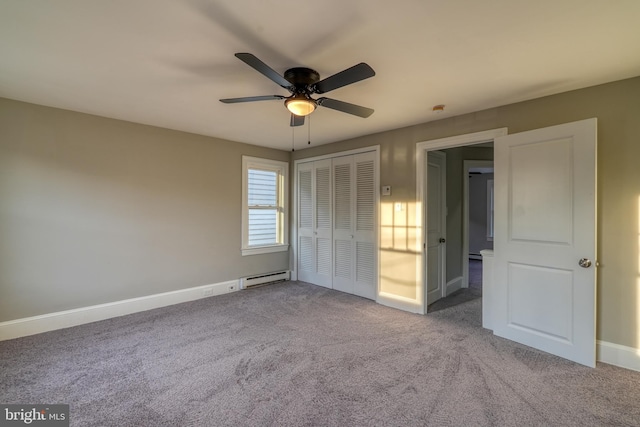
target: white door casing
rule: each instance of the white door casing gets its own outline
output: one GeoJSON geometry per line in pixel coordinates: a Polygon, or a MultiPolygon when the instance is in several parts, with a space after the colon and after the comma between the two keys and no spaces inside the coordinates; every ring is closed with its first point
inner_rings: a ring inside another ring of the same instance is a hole
{"type": "Polygon", "coordinates": [[[491,303],[495,310],[493,320],[495,334],[591,367],[595,367],[596,196],[596,118],[496,138],[494,147],[495,185],[494,290],[495,300],[491,303]],[[591,265],[583,267],[579,265],[580,259],[588,259],[591,265]]]}
{"type": "Polygon", "coordinates": [[[446,240],[446,153],[435,151],[427,152],[426,161],[427,165],[426,182],[428,198],[425,209],[427,227],[426,234],[426,295],[427,305],[431,304],[444,296],[446,291],[446,240]]]}

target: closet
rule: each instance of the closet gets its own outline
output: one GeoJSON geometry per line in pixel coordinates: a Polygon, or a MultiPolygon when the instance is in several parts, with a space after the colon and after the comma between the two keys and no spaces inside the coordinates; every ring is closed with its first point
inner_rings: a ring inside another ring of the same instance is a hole
{"type": "Polygon", "coordinates": [[[297,163],[297,268],[299,280],[372,299],[376,299],[377,285],[377,239],[376,235],[377,213],[377,151],[338,156],[333,158],[297,163]]]}

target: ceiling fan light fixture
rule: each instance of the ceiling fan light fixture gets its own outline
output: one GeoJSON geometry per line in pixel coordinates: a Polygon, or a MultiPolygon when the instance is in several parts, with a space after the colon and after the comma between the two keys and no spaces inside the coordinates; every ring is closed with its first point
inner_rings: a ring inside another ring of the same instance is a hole
{"type": "Polygon", "coordinates": [[[312,113],[316,109],[316,104],[314,100],[307,97],[303,95],[295,95],[285,100],[285,105],[288,110],[293,114],[297,116],[306,116],[312,113]]]}
{"type": "Polygon", "coordinates": [[[291,112],[290,127],[303,126],[305,121],[304,117],[311,114],[319,106],[364,118],[369,117],[375,110],[346,102],[324,97],[313,99],[312,95],[325,93],[366,79],[375,76],[375,72],[370,66],[363,62],[321,80],[318,72],[312,69],[304,67],[296,67],[285,70],[284,76],[274,70],[255,56],[249,53],[235,53],[236,57],[284,89],[290,92],[292,96],[275,95],[255,96],[219,99],[226,104],[272,100],[276,99],[283,100],[286,108],[291,112]]]}

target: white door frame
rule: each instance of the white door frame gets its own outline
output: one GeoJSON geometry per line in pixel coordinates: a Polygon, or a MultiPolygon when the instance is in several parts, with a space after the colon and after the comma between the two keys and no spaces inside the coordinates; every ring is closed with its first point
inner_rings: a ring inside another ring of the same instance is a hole
{"type": "Polygon", "coordinates": [[[418,226],[416,240],[416,252],[422,260],[416,263],[416,275],[418,287],[417,297],[421,305],[419,312],[422,314],[426,314],[426,253],[425,249],[426,243],[426,233],[422,232],[426,229],[427,221],[424,206],[428,199],[426,181],[426,172],[425,167],[426,153],[433,150],[444,149],[477,144],[491,142],[496,138],[502,136],[507,135],[509,129],[505,127],[491,130],[432,140],[423,141],[416,144],[416,223],[418,226]]]}
{"type": "Polygon", "coordinates": [[[463,279],[462,288],[469,288],[469,260],[468,256],[469,250],[469,213],[470,209],[469,202],[469,173],[470,169],[479,167],[484,168],[493,168],[494,165],[493,160],[463,160],[463,196],[462,200],[463,204],[463,243],[462,250],[463,262],[462,266],[463,270],[463,279]]]}

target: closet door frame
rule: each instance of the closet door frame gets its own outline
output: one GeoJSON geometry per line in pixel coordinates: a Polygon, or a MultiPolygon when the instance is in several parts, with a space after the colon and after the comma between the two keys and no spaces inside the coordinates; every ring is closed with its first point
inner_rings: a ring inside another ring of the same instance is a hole
{"type": "Polygon", "coordinates": [[[324,155],[295,160],[293,163],[294,173],[292,174],[294,178],[292,182],[293,187],[291,193],[293,200],[291,204],[293,211],[291,214],[290,230],[292,238],[291,243],[290,263],[291,275],[291,280],[298,280],[297,262],[298,254],[298,168],[300,164],[322,160],[330,159],[362,153],[373,152],[375,160],[374,184],[375,192],[375,211],[374,232],[375,254],[376,302],[380,291],[379,252],[380,244],[379,240],[380,236],[379,232],[380,226],[380,182],[379,178],[380,152],[380,146],[376,145],[324,155]]]}

